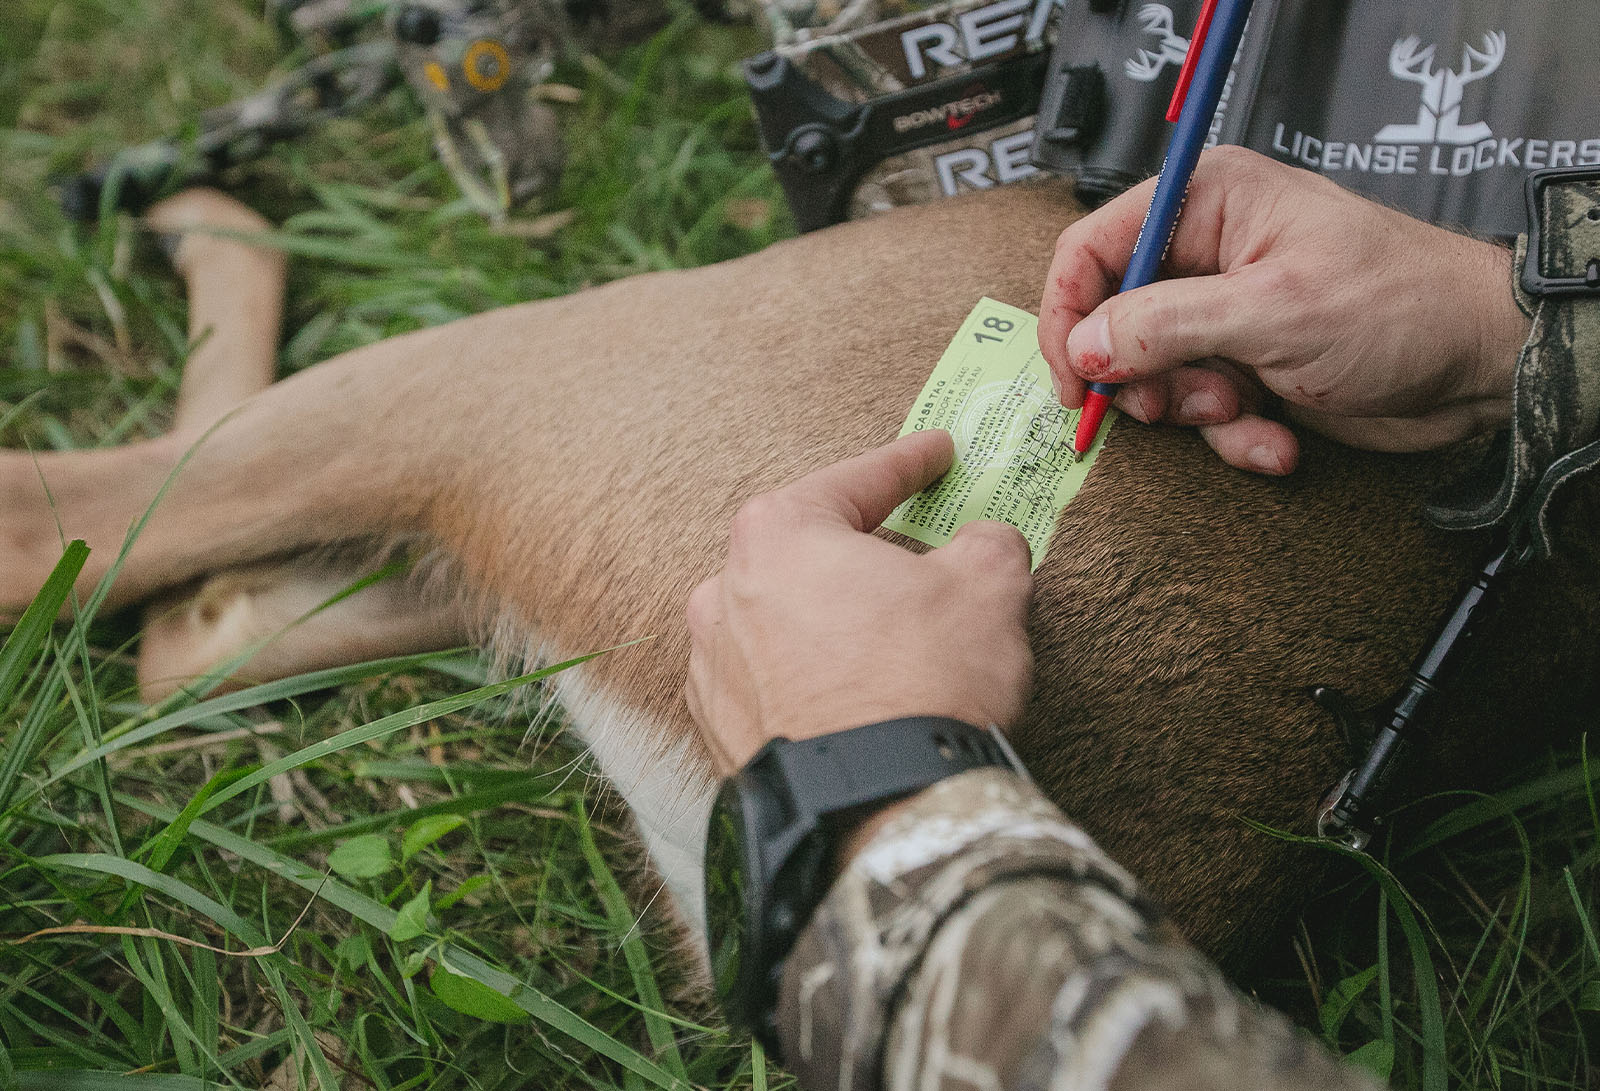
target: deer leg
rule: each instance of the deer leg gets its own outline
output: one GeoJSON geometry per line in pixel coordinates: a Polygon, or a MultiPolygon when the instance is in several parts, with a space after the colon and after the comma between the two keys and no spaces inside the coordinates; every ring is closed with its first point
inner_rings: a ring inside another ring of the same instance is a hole
{"type": "MultiPolygon", "coordinates": [[[[60,556],[61,542],[83,537],[93,550],[79,587],[85,593],[109,570],[132,526],[149,514],[148,521],[132,545],[108,601],[118,606],[234,565],[349,541],[415,536],[414,513],[442,459],[394,448],[394,431],[373,416],[403,421],[413,406],[430,404],[426,363],[409,352],[404,338],[357,353],[263,391],[271,376],[282,287],[282,260],[238,242],[186,229],[202,220],[232,229],[259,229],[264,222],[217,194],[181,198],[158,210],[157,226],[183,231],[175,258],[194,291],[193,326],[203,337],[189,362],[174,431],[117,449],[43,453],[0,452],[0,620],[20,614],[60,556]],[[389,365],[403,360],[414,382],[388,379],[389,365]]],[[[299,604],[310,592],[263,595],[260,570],[252,577],[256,603],[299,604]]],[[[145,663],[148,678],[169,675],[152,660],[145,663]]],[[[316,577],[319,589],[335,579],[324,571],[316,577]]],[[[445,357],[447,352],[423,350],[424,358],[445,357]]],[[[192,662],[191,651],[181,650],[175,660],[192,662]]]]}
{"type": "Polygon", "coordinates": [[[140,690],[147,702],[162,699],[222,664],[236,662],[220,689],[229,690],[311,671],[395,655],[451,647],[467,640],[468,625],[464,608],[453,598],[426,594],[405,577],[393,577],[325,606],[376,567],[370,554],[344,558],[296,557],[231,568],[205,578],[199,586],[147,608],[138,664],[140,690]]]}
{"type": "MultiPolygon", "coordinates": [[[[466,622],[454,601],[431,601],[403,579],[384,581],[324,607],[376,567],[370,555],[290,558],[221,571],[207,577],[197,587],[156,599],[147,607],[137,663],[141,690],[147,700],[158,700],[219,665],[238,661],[224,689],[373,658],[450,646],[465,641],[466,622]]],[[[194,437],[273,381],[286,269],[281,253],[213,233],[218,229],[242,233],[267,231],[270,223],[240,203],[212,190],[196,189],[157,204],[146,217],[147,225],[173,239],[172,260],[188,289],[191,351],[177,399],[174,433],[194,437]]]]}
{"type": "MultiPolygon", "coordinates": [[[[144,218],[147,227],[162,234],[175,270],[185,282],[189,305],[189,339],[193,348],[187,358],[175,408],[173,432],[196,437],[242,401],[270,385],[274,379],[278,332],[282,317],[286,264],[282,254],[216,232],[248,233],[270,231],[271,223],[239,202],[211,189],[192,189],[155,205],[144,218]]],[[[146,608],[138,658],[141,689],[148,701],[164,697],[184,681],[238,651],[217,638],[236,629],[222,619],[235,620],[237,612],[219,608],[223,579],[213,579],[194,590],[156,599],[146,608]]]]}
{"type": "Polygon", "coordinates": [[[127,604],[225,567],[356,540],[415,538],[430,508],[453,497],[452,480],[471,469],[467,445],[482,408],[466,395],[449,397],[452,385],[473,380],[457,363],[459,330],[440,326],[359,349],[262,390],[196,439],[180,431],[117,449],[42,453],[11,452],[0,456],[0,611],[14,614],[27,604],[60,555],[60,541],[83,537],[93,550],[79,583],[85,592],[108,573],[131,527],[145,519],[106,601],[112,606],[127,604]]]}
{"type": "Polygon", "coordinates": [[[195,189],[159,203],[148,213],[146,224],[165,238],[174,267],[187,283],[190,306],[189,336],[194,347],[186,362],[172,429],[166,436],[117,449],[34,456],[23,452],[0,454],[0,614],[0,620],[20,610],[56,561],[62,541],[84,535],[94,548],[93,566],[101,571],[183,452],[225,413],[272,382],[285,279],[283,255],[232,236],[267,231],[272,225],[252,210],[214,190],[195,189]],[[117,493],[127,502],[114,505],[99,499],[117,493]]]}
{"type": "Polygon", "coordinates": [[[273,382],[286,276],[286,261],[281,253],[232,236],[267,232],[273,224],[241,203],[213,189],[191,189],[151,207],[144,220],[147,227],[165,237],[174,269],[185,281],[189,305],[189,340],[194,347],[186,361],[175,409],[173,432],[195,438],[232,409],[273,382]]]}

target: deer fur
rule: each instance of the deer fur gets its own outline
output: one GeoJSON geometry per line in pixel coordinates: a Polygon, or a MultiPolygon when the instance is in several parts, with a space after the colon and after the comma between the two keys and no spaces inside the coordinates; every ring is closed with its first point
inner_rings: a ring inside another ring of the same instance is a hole
{"type": "MultiPolygon", "coordinates": [[[[256,677],[367,655],[447,645],[472,630],[516,660],[554,660],[654,635],[555,678],[572,726],[632,809],[649,852],[691,929],[698,922],[701,837],[713,779],[681,697],[689,646],[682,614],[689,591],[720,566],[729,519],[745,499],[892,438],[941,351],[980,295],[1035,309],[1056,235],[1082,212],[1059,182],[1006,188],[825,230],[710,268],[645,275],[560,298],[514,306],[353,350],[250,395],[202,440],[194,412],[170,435],[110,450],[0,454],[0,611],[20,611],[58,558],[62,534],[93,546],[84,587],[104,576],[127,530],[188,453],[118,576],[110,601],[127,605],[175,588],[201,588],[151,629],[144,673],[154,689],[289,619],[396,542],[436,551],[443,589],[420,608],[399,584],[372,590],[287,635],[256,677]]],[[[1418,515],[1423,492],[1464,458],[1365,455],[1308,437],[1300,470],[1275,480],[1229,469],[1189,431],[1147,427],[1124,417],[1060,525],[1038,576],[1032,627],[1038,690],[1012,738],[1038,779],[1109,851],[1143,878],[1197,945],[1238,968],[1306,896],[1327,856],[1253,831],[1244,819],[1307,833],[1317,798],[1348,762],[1334,725],[1303,696],[1307,685],[1326,682],[1373,701],[1397,685],[1487,539],[1431,530],[1418,515]]],[[[1450,777],[1498,759],[1592,697],[1597,597],[1558,565],[1522,578],[1497,623],[1504,651],[1468,671],[1434,756],[1450,777]]]]}

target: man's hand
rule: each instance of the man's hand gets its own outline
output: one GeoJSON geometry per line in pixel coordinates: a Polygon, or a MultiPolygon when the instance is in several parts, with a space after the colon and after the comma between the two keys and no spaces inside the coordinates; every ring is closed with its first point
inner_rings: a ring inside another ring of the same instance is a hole
{"type": "Polygon", "coordinates": [[[836,465],[747,503],[734,518],[726,568],[694,590],[687,607],[692,649],[685,698],[723,776],[740,768],[770,738],[802,739],[907,715],[944,715],[978,724],[1009,725],[1020,715],[1031,683],[1032,658],[1025,625],[1032,592],[1028,546],[1018,530],[999,523],[970,523],[944,548],[919,556],[870,534],[897,505],[942,475],[954,455],[949,435],[924,431],[836,465]]]}
{"type": "Polygon", "coordinates": [[[1515,361],[1530,327],[1509,290],[1509,255],[1502,248],[1436,228],[1352,194],[1326,179],[1237,148],[1218,148],[1202,156],[1164,266],[1168,280],[1115,297],[1153,191],[1154,180],[1133,189],[1068,228],[1060,237],[1042,300],[1038,339],[1067,407],[1082,405],[1086,380],[1124,383],[1115,404],[1141,421],[1195,426],[1227,463],[1263,473],[1288,473],[1298,460],[1298,445],[1289,429],[1260,415],[1265,392],[1281,397],[1292,417],[1338,440],[1373,450],[1410,451],[1440,447],[1508,421],[1515,361]]]}

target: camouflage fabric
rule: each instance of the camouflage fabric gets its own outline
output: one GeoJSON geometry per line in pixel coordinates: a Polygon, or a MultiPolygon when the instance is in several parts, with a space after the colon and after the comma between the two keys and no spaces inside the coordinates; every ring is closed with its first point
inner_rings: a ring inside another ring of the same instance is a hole
{"type": "MultiPolygon", "coordinates": [[[[1519,359],[1515,380],[1513,417],[1502,475],[1490,468],[1489,484],[1474,484],[1464,499],[1439,501],[1428,512],[1439,525],[1457,530],[1509,526],[1515,541],[1536,558],[1547,557],[1565,544],[1560,515],[1574,497],[1570,486],[1590,476],[1600,461],[1600,295],[1533,297],[1523,287],[1520,276],[1527,253],[1528,237],[1518,241],[1513,277],[1519,304],[1534,324],[1519,359]]],[[[1554,181],[1545,188],[1540,227],[1544,247],[1536,259],[1542,276],[1583,278],[1600,258],[1600,181],[1554,181]]]]}
{"type": "Polygon", "coordinates": [[[1166,926],[1131,878],[1032,786],[1005,770],[979,770],[948,779],[920,794],[867,843],[834,884],[786,961],[777,1010],[785,1061],[809,1091],[957,1091],[1046,1088],[1187,1089],[1373,1088],[1370,1078],[1345,1066],[1282,1020],[1231,989],[1217,970],[1166,926]]]}
{"type": "Polygon", "coordinates": [[[947,0],[817,0],[760,0],[760,6],[769,27],[775,48],[783,49],[814,40],[844,36],[868,27],[933,8],[945,9],[955,6],[947,0]]]}

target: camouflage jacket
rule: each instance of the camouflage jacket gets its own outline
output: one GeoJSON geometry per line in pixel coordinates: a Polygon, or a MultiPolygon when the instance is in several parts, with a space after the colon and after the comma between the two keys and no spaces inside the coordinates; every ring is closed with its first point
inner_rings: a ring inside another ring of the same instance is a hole
{"type": "Polygon", "coordinates": [[[802,934],[785,965],[777,1013],[785,1060],[808,1091],[951,1091],[1080,1088],[1204,1091],[1208,1089],[1369,1089],[1377,1086],[1270,1012],[1231,989],[1218,970],[1166,925],[1132,879],[1033,787],[1007,770],[962,773],[925,791],[885,825],[849,863],[802,934]]]}
{"type": "MultiPolygon", "coordinates": [[[[1037,791],[1009,772],[985,769],[949,779],[918,795],[854,856],[802,933],[784,967],[778,1011],[784,1058],[809,1091],[956,1091],[1047,1088],[1174,1089],[1371,1088],[1376,1084],[1229,987],[1215,968],[1165,925],[1131,878],[1037,791]]],[[[1470,494],[1432,509],[1436,520],[1458,528],[1503,526],[1536,558],[1593,538],[1594,467],[1600,463],[1600,296],[1530,295],[1518,274],[1514,291],[1534,325],[1516,372],[1513,427],[1494,458],[1505,460],[1470,494]]],[[[1542,275],[1600,283],[1600,182],[1563,182],[1546,190],[1534,267],[1542,275]]],[[[1519,275],[1530,248],[1525,237],[1516,251],[1519,275]]]]}

